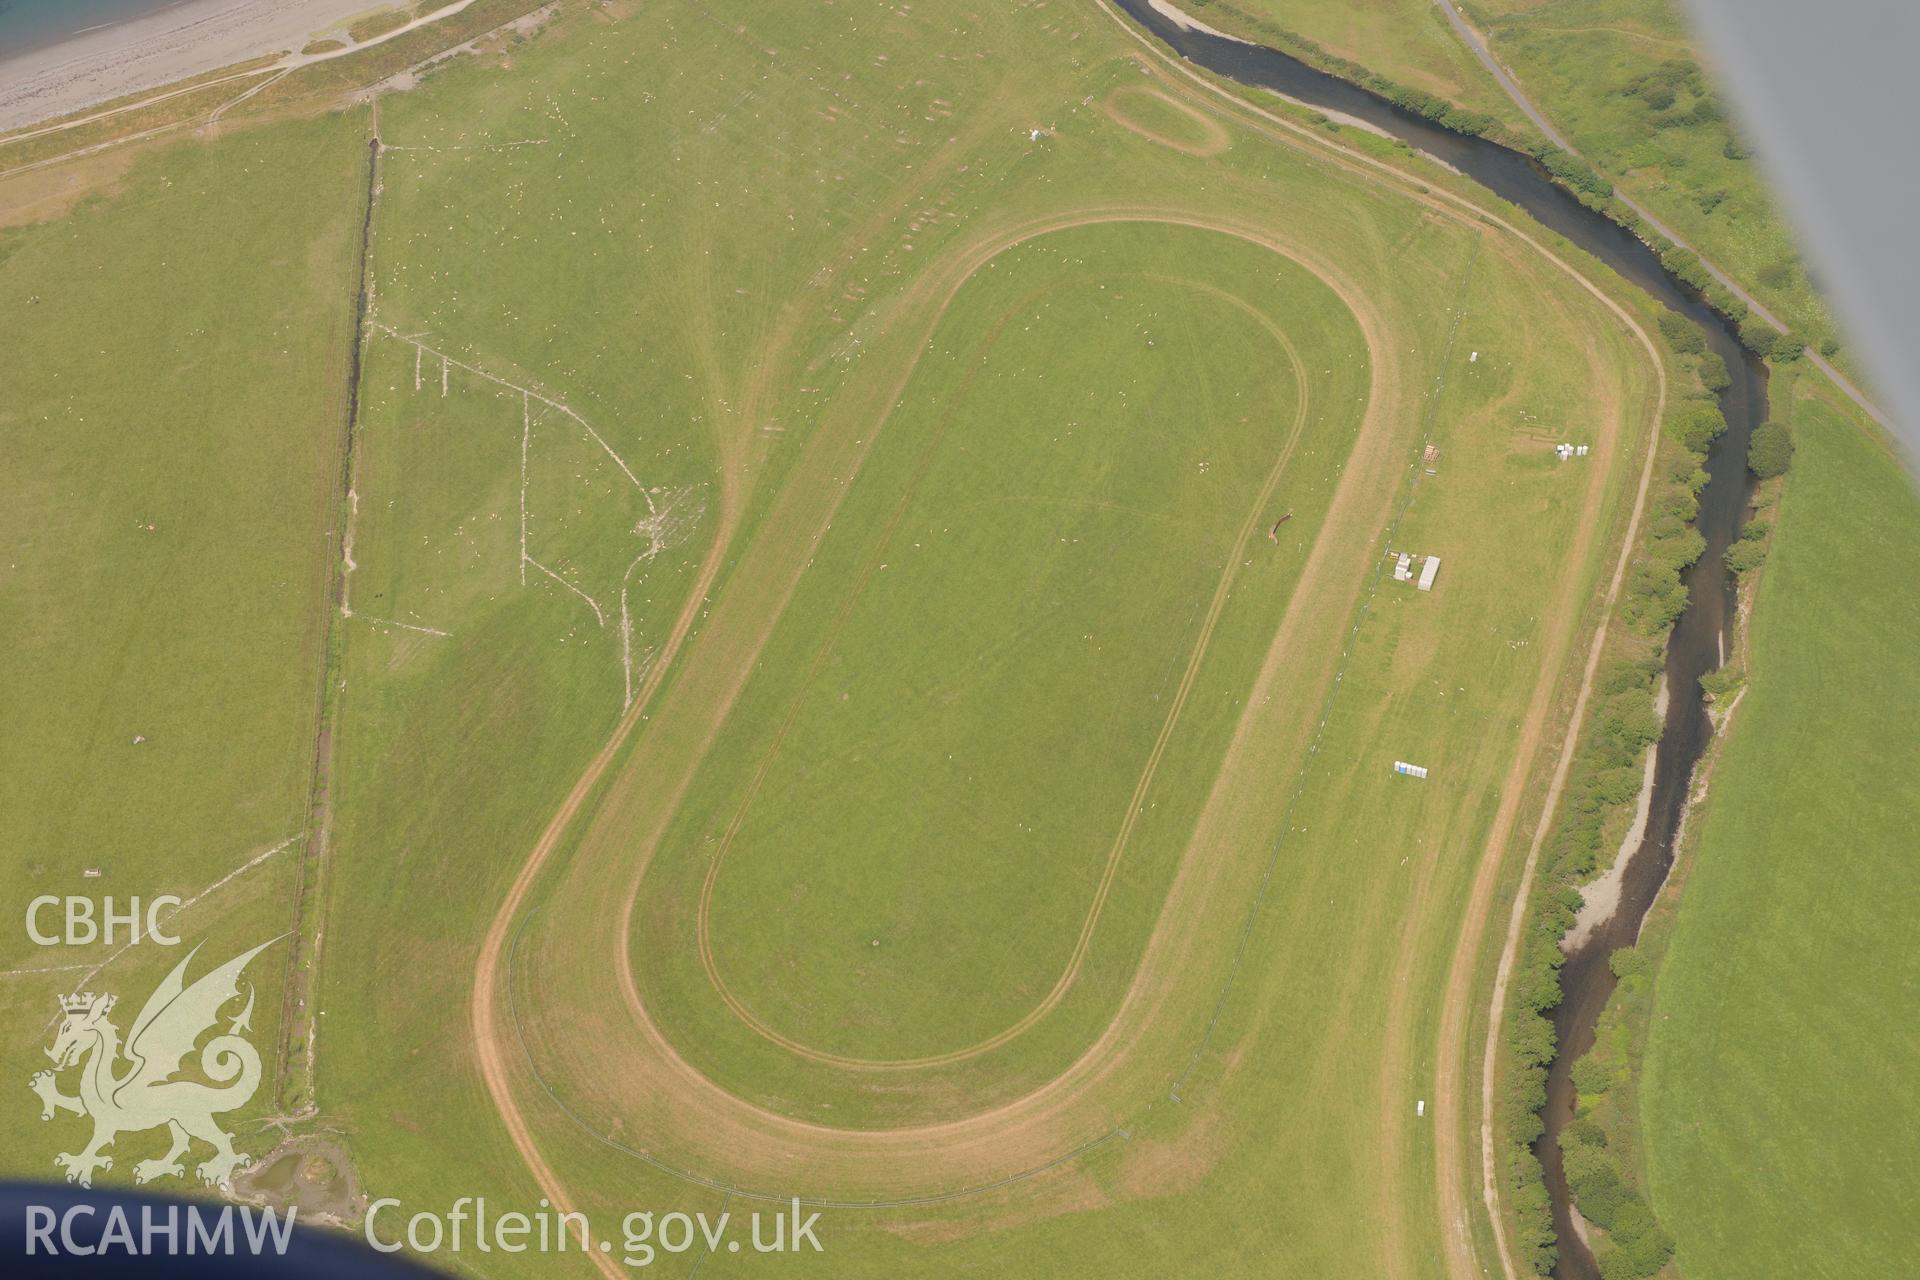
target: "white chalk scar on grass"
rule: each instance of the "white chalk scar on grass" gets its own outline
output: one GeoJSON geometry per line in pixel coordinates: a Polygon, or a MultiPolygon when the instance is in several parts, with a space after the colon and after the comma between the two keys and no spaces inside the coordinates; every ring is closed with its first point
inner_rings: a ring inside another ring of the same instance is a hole
{"type": "MultiPolygon", "coordinates": [[[[623,711],[654,660],[653,648],[635,649],[632,594],[637,572],[644,581],[644,570],[668,550],[687,541],[705,510],[693,485],[673,488],[645,485],[628,462],[591,423],[560,398],[457,358],[427,342],[427,333],[404,333],[377,321],[372,326],[377,333],[415,348],[413,391],[431,390],[431,383],[423,375],[430,361],[439,365],[439,396],[450,395],[454,371],[468,374],[520,398],[522,410],[518,512],[518,570],[521,586],[528,583],[528,568],[558,584],[586,605],[604,632],[614,603],[600,598],[565,573],[566,565],[553,566],[535,556],[532,545],[533,515],[528,504],[536,424],[557,415],[565,418],[601,451],[646,505],[647,511],[629,530],[642,544],[625,568],[618,583],[617,646],[623,681],[623,711]]],[[[440,636],[450,634],[437,628],[385,619],[367,621],[440,636]]],[[[351,524],[346,544],[353,545],[351,524]]]]}

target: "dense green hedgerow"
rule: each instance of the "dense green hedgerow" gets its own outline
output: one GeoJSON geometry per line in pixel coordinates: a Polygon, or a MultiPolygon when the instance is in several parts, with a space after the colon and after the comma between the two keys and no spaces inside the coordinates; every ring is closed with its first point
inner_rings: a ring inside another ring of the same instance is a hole
{"type": "Polygon", "coordinates": [[[1790,468],[1794,447],[1790,433],[1783,423],[1767,422],[1756,428],[1751,439],[1748,463],[1749,468],[1758,478],[1767,479],[1783,474],[1790,468]]]}
{"type": "Polygon", "coordinates": [[[1742,574],[1760,566],[1765,561],[1766,547],[1764,543],[1743,540],[1737,542],[1724,553],[1724,560],[1730,571],[1738,574],[1742,574]]]}
{"type": "Polygon", "coordinates": [[[1661,312],[1657,324],[1663,336],[1675,350],[1683,354],[1699,354],[1705,350],[1704,335],[1698,326],[1676,311],[1668,310],[1661,312]]]}

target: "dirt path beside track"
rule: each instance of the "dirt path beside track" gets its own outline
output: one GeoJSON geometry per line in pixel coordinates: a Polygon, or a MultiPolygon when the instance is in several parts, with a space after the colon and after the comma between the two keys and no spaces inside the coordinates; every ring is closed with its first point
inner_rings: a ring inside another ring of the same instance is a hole
{"type": "MultiPolygon", "coordinates": [[[[1541,620],[1544,659],[1540,664],[1513,749],[1513,758],[1499,792],[1501,798],[1486,837],[1449,974],[1441,1043],[1436,1059],[1435,1121],[1444,1151],[1453,1111],[1442,1111],[1437,1098],[1447,1096],[1450,1108],[1461,1091],[1464,1021],[1472,996],[1472,981],[1504,854],[1529,793],[1527,781],[1536,770],[1541,748],[1552,728],[1559,690],[1587,598],[1581,576],[1567,573],[1541,620]]],[[[1380,1076],[1383,1096],[1396,1096],[1410,1071],[1417,1010],[1411,1006],[1412,984],[1396,984],[1389,1008],[1390,1035],[1383,1049],[1380,1076]]],[[[1588,357],[1598,395],[1590,406],[1597,454],[1611,457],[1631,435],[1622,392],[1605,378],[1598,348],[1589,343],[1588,357]]],[[[1404,923],[1397,964],[1400,973],[1410,971],[1425,931],[1449,923],[1430,919],[1428,887],[1434,866],[1430,861],[1412,898],[1423,907],[1404,923]]],[[[1619,477],[1597,466],[1588,475],[1574,545],[1584,546],[1603,535],[1600,522],[1607,490],[1619,477]]],[[[1640,476],[1640,494],[1645,494],[1653,453],[1649,440],[1640,476]]],[[[1390,1166],[1399,1149],[1390,1141],[1382,1143],[1382,1154],[1390,1166]]],[[[1402,1117],[1391,1112],[1385,1126],[1391,1130],[1402,1117]]],[[[1557,790],[1548,800],[1548,818],[1557,790]]]]}

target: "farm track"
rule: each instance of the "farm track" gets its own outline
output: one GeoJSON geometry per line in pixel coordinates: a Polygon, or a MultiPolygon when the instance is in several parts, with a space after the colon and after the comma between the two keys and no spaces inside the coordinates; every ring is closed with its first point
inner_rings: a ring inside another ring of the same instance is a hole
{"type": "MultiPolygon", "coordinates": [[[[680,1058],[649,1019],[632,977],[630,941],[642,860],[612,915],[618,926],[600,933],[614,947],[631,1023],[622,1036],[637,1032],[647,1055],[636,1057],[632,1040],[569,1044],[574,1065],[597,1066],[639,1098],[633,1113],[646,1120],[677,1119],[676,1128],[695,1137],[698,1149],[727,1151],[736,1162],[780,1178],[790,1168],[820,1175],[861,1170],[870,1181],[919,1183],[981,1177],[1033,1154],[1041,1165],[1074,1137],[1074,1106],[1085,1103],[1140,1050],[1142,1039],[1169,998],[1171,979],[1161,976],[1192,942],[1195,906],[1220,879],[1219,869],[1191,857],[1184,860],[1120,1012],[1095,1044],[1066,1073],[1024,1097],[952,1123],[868,1131],[836,1129],[783,1117],[731,1096],[680,1058]]],[[[490,930],[478,961],[471,1009],[481,1072],[512,1139],[546,1194],[559,1206],[572,1203],[542,1154],[514,1092],[513,1044],[500,1021],[502,958],[517,917],[538,874],[654,699],[704,604],[738,515],[729,514],[663,653],[632,711],[570,795],[528,859],[490,930]]],[[[1477,957],[1504,849],[1490,841],[1478,870],[1442,1013],[1443,1045],[1435,1113],[1440,1132],[1441,1197],[1449,1264],[1457,1275],[1473,1269],[1473,1247],[1460,1184],[1459,1130],[1463,1127],[1459,1056],[1472,993],[1471,970],[1459,957],[1477,957]]],[[[1504,232],[1567,274],[1614,313],[1647,350],[1664,396],[1664,382],[1650,341],[1627,313],[1535,236],[1447,191],[1431,191],[1392,167],[1227,95],[1147,45],[1149,56],[1218,98],[1240,122],[1268,140],[1309,153],[1365,180],[1386,186],[1456,223],[1504,232]]],[[[1263,229],[1166,208],[1074,211],[1016,233],[1014,241],[1075,225],[1117,220],[1156,220],[1211,229],[1266,244],[1314,269],[1352,306],[1377,357],[1375,391],[1354,457],[1392,449],[1381,419],[1392,348],[1359,293],[1315,265],[1310,246],[1276,245],[1263,229]]],[[[1350,466],[1258,679],[1250,706],[1271,684],[1300,626],[1301,603],[1324,589],[1336,526],[1371,529],[1352,492],[1363,466],[1350,466]]],[[[710,660],[721,672],[695,671],[720,630],[732,593],[716,604],[702,643],[672,694],[691,689],[737,694],[759,649],[750,626],[745,642],[710,660]]],[[[949,266],[931,271],[909,292],[912,306],[927,307],[930,295],[944,294],[920,328],[929,333],[967,273],[949,266]]],[[[1195,846],[1225,815],[1222,790],[1249,750],[1243,716],[1196,833],[1195,846]]],[[[614,785],[586,833],[584,845],[628,798],[614,785]]],[[[765,595],[754,603],[765,619],[758,642],[791,593],[797,570],[767,612],[765,595]]],[[[1403,1009],[1393,1027],[1388,1050],[1406,1056],[1409,1031],[1403,1009]]],[[[722,709],[687,763],[695,765],[713,739],[722,709]]],[[[1516,759],[1514,777],[1525,777],[1535,751],[1523,750],[1516,759]]],[[[670,788],[669,811],[692,775],[689,767],[670,788]]],[[[621,778],[631,776],[652,735],[623,767],[621,778]]],[[[897,400],[909,376],[903,373],[885,403],[897,400]]],[[[1581,689],[1582,706],[1594,669],[1590,660],[1581,689]]],[[[791,482],[778,507],[796,505],[791,482]]],[[[1547,713],[1536,695],[1529,722],[1547,713]]],[[[1387,1206],[1395,1230],[1400,1213],[1387,1206]]],[[[1101,1128],[1111,1125],[1097,1105],[1101,1128]]]]}

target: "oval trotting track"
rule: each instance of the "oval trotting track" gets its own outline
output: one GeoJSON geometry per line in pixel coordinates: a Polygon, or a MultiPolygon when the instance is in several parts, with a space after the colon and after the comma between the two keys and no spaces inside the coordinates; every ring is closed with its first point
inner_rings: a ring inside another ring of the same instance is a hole
{"type": "MultiPolygon", "coordinates": [[[[1398,364],[1373,301],[1312,249],[1250,224],[1174,208],[1069,210],[982,235],[923,276],[910,323],[918,349],[966,278],[1006,248],[1049,232],[1101,222],[1157,222],[1218,232],[1288,256],[1308,268],[1348,306],[1373,356],[1368,403],[1349,459],[1264,660],[1136,974],[1107,1027],[1062,1074],[1019,1098],[957,1120],[876,1130],[847,1129],[794,1119],[730,1093],[688,1062],[653,1018],[635,981],[629,945],[641,880],[674,805],[741,686],[836,507],[822,506],[803,473],[787,483],[755,546],[785,546],[762,589],[737,590],[743,578],[760,584],[751,549],[733,581],[738,594],[722,594],[678,682],[651,712],[652,722],[695,713],[706,725],[696,750],[666,766],[650,732],[622,764],[580,841],[590,857],[598,833],[618,827],[626,838],[589,872],[575,850],[568,871],[604,886],[607,872],[625,870],[619,893],[595,891],[586,916],[568,915],[568,947],[606,958],[618,989],[569,1009],[566,1042],[542,1047],[543,1074],[559,1071],[574,1105],[619,1114],[626,1130],[647,1132],[649,1151],[686,1150],[726,1153],[707,1163],[738,1187],[801,1175],[823,1200],[908,1200],[991,1183],[1042,1166],[1113,1131],[1110,1091],[1133,1068],[1144,1045],[1195,1031],[1186,1021],[1172,1028],[1164,1018],[1180,974],[1199,971],[1186,959],[1220,941],[1206,906],[1237,880],[1226,860],[1192,856],[1213,847],[1250,790],[1270,789],[1270,780],[1238,765],[1255,754],[1247,740],[1276,732],[1259,711],[1277,686],[1325,684],[1339,655],[1341,628],[1364,583],[1357,569],[1399,486],[1398,459],[1417,424],[1401,403],[1398,364]],[[621,778],[649,778],[645,801],[623,795],[621,778]]],[[[559,844],[565,827],[555,827],[523,874],[490,942],[485,986],[498,985],[511,926],[540,866],[559,844]]],[[[883,420],[904,391],[909,370],[901,372],[870,401],[875,417],[847,416],[820,429],[873,443],[866,424],[883,420]]],[[[517,1034],[489,999],[475,1006],[503,1086],[517,1034]]],[[[825,447],[816,454],[823,469],[845,461],[825,447]]],[[[598,772],[577,788],[580,801],[600,782],[598,772]]],[[[1311,724],[1293,725],[1296,751],[1311,724]]]]}
{"type": "MultiPolygon", "coordinates": [[[[882,1058],[824,1051],[774,1027],[731,988],[715,950],[713,919],[714,892],[749,811],[762,791],[803,704],[798,693],[708,860],[695,914],[697,947],[707,980],[730,1012],[757,1035],[801,1059],[850,1070],[899,1072],[955,1064],[993,1051],[1030,1030],[1059,1005],[1080,974],[1160,766],[1177,728],[1229,599],[1233,595],[1250,548],[1300,442],[1312,402],[1306,369],[1290,335],[1265,312],[1219,286],[1168,280],[1241,314],[1272,341],[1297,393],[1290,420],[1282,423],[1264,476],[1258,476],[1230,544],[1174,688],[1097,872],[1093,890],[1063,965],[1046,993],[1019,1017],[990,1034],[945,1051],[911,1057],[882,1058]]],[[[809,663],[803,689],[812,687],[830,652],[841,644],[857,600],[873,576],[874,558],[884,553],[884,543],[872,552],[855,588],[809,663]]],[[[974,969],[990,957],[955,955],[930,967],[945,972],[974,969]]],[[[911,631],[911,627],[868,618],[873,633],[893,637],[911,631]]],[[[1129,693],[1141,706],[1157,702],[1147,689],[1129,693]]],[[[1025,575],[1025,566],[1007,563],[998,572],[1025,575]]],[[[1079,875],[1058,869],[1051,872],[1078,883],[1079,875]]],[[[1175,548],[1162,547],[1157,554],[1180,556],[1175,548]]],[[[888,646],[913,643],[889,638],[888,646]]],[[[1136,554],[1157,552],[1144,546],[1136,554]]],[[[911,494],[899,498],[902,509],[911,494]]]]}
{"type": "MultiPolygon", "coordinates": [[[[588,1084],[576,1097],[608,1088],[621,1098],[630,1132],[647,1132],[647,1151],[724,1151],[726,1166],[694,1180],[777,1196],[814,1190],[853,1203],[909,1203],[977,1190],[1052,1165],[1114,1131],[1107,1100],[1146,1046],[1163,1036],[1175,974],[1203,943],[1201,922],[1228,875],[1218,862],[1188,856],[1181,864],[1135,978],[1110,1025],[1066,1072],[1019,1099],[952,1122],[862,1132],[809,1123],[768,1111],[727,1092],[686,1062],[654,1024],[634,984],[627,944],[642,865],[590,920],[582,937],[617,967],[619,991],[614,1001],[578,1010],[577,1033],[563,1049],[559,1065],[588,1084]]],[[[1394,421],[1404,389],[1379,313],[1336,267],[1278,230],[1181,208],[1073,209],[983,234],[924,274],[901,321],[925,336],[965,277],[1005,246],[1054,229],[1106,220],[1166,221],[1240,236],[1301,260],[1347,301],[1375,356],[1371,401],[1348,467],[1257,679],[1251,708],[1275,682],[1284,657],[1290,679],[1316,679],[1331,671],[1337,646],[1324,643],[1309,614],[1349,610],[1360,587],[1351,558],[1393,500],[1392,466],[1365,466],[1392,458],[1412,420],[1394,421]]],[[[732,494],[715,548],[642,696],[532,851],[487,936],[476,971],[472,1016],[482,1074],[516,1146],[557,1206],[570,1204],[565,1186],[546,1162],[515,1093],[532,1079],[508,1004],[507,959],[535,883],[593,796],[602,802],[582,834],[582,845],[622,802],[618,780],[650,757],[643,748],[620,758],[641,715],[663,714],[674,699],[710,699],[723,706],[744,680],[752,647],[706,669],[691,651],[674,688],[660,695],[660,675],[675,661],[719,572],[738,502],[732,494]]],[[[1341,169],[1392,187],[1446,218],[1490,227],[1578,280],[1578,273],[1533,237],[1451,195],[1418,192],[1394,170],[1268,118],[1254,127],[1282,144],[1335,153],[1341,169]]],[[[1251,711],[1239,722],[1191,846],[1206,849],[1236,805],[1237,762],[1254,730],[1251,711]]],[[[904,388],[905,378],[869,394],[867,422],[879,421],[904,388]]],[[[756,609],[778,611],[793,587],[775,574],[756,609]]],[[[771,518],[804,535],[809,524],[783,497],[771,518]]],[[[705,624],[702,652],[719,629],[731,602],[723,595],[705,624]]],[[[1645,334],[1617,305],[1580,280],[1647,347],[1645,334]]],[[[1547,700],[1530,703],[1528,729],[1537,740],[1547,700]]],[[[857,458],[857,445],[840,442],[849,453],[824,455],[824,465],[857,458]]],[[[1476,882],[1472,910],[1484,923],[1484,887],[1476,882]]],[[[627,1146],[638,1157],[682,1173],[668,1160],[627,1146]]],[[[859,421],[838,423],[849,441],[858,441],[859,421]]]]}

